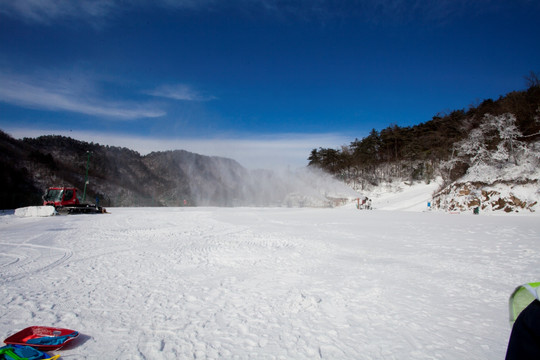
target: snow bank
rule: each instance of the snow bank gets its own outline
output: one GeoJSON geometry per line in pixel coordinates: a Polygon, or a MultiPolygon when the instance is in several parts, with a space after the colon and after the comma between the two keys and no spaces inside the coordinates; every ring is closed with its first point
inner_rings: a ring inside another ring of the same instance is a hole
{"type": "Polygon", "coordinates": [[[46,217],[55,215],[56,212],[54,207],[52,206],[29,206],[31,207],[27,207],[19,208],[15,209],[15,215],[19,217],[46,217]]]}
{"type": "Polygon", "coordinates": [[[0,337],[5,337],[30,325],[48,325],[76,329],[82,334],[74,345],[60,352],[65,359],[180,359],[191,358],[223,359],[503,359],[509,335],[507,299],[517,285],[537,279],[540,265],[540,224],[535,217],[452,216],[435,212],[364,211],[343,207],[331,209],[243,208],[114,208],[110,214],[25,218],[10,215],[0,216],[0,337]]]}

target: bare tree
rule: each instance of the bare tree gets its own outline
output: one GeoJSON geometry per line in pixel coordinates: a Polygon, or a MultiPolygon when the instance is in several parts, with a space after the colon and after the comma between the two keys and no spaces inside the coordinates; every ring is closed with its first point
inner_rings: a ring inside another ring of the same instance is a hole
{"type": "Polygon", "coordinates": [[[540,78],[538,74],[533,71],[530,71],[530,72],[528,75],[524,76],[525,81],[528,88],[537,87],[539,87],[540,85],[540,78]]]}

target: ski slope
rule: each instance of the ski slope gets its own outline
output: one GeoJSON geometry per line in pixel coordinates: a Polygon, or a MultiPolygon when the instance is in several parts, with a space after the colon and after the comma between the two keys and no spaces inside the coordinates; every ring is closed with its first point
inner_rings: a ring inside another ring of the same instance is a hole
{"type": "Polygon", "coordinates": [[[441,179],[437,181],[432,181],[429,185],[422,182],[409,185],[402,183],[395,183],[384,185],[374,188],[374,190],[366,193],[368,197],[373,198],[373,208],[381,210],[417,211],[428,211],[428,205],[432,200],[432,195],[440,186],[441,179]]]}
{"type": "Polygon", "coordinates": [[[109,214],[23,218],[12,215],[0,215],[0,335],[2,339],[30,325],[44,325],[77,329],[82,335],[71,347],[57,352],[65,359],[503,359],[509,335],[507,298],[518,284],[539,280],[540,256],[540,223],[537,216],[480,216],[408,211],[360,211],[351,206],[331,209],[287,208],[112,208],[109,214]]]}

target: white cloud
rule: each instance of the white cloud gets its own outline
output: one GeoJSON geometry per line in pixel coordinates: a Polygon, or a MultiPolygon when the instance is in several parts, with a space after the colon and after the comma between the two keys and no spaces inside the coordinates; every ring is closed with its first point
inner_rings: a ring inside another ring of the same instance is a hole
{"type": "Polygon", "coordinates": [[[153,90],[147,92],[147,94],[158,97],[162,97],[176,100],[193,101],[207,101],[217,99],[213,96],[204,94],[200,92],[185,84],[177,84],[175,85],[164,85],[160,86],[153,90]]]}
{"type": "Polygon", "coordinates": [[[108,18],[116,13],[139,7],[152,6],[158,6],[176,9],[195,9],[206,8],[214,4],[216,0],[158,0],[154,1],[146,0],[135,0],[127,2],[119,0],[0,0],[0,12],[9,16],[22,19],[24,21],[45,24],[54,24],[57,20],[76,19],[82,19],[93,25],[98,25],[108,18]]]}
{"type": "Polygon", "coordinates": [[[102,19],[110,14],[117,6],[117,2],[106,0],[19,0],[15,1],[9,0],[0,0],[0,12],[14,17],[21,18],[26,21],[46,24],[53,23],[55,19],[72,18],[83,18],[96,20],[97,19],[102,19]]]}
{"type": "Polygon", "coordinates": [[[94,94],[94,84],[85,80],[68,80],[47,75],[31,77],[26,76],[0,73],[0,101],[22,107],[55,111],[66,111],[95,116],[102,116],[114,119],[125,120],[140,118],[152,118],[164,116],[165,112],[150,105],[144,105],[127,102],[117,102],[105,100],[94,94]],[[82,87],[81,82],[85,83],[82,87]]]}
{"type": "Polygon", "coordinates": [[[225,157],[234,159],[247,168],[252,169],[284,169],[288,167],[294,168],[305,167],[308,163],[307,159],[312,149],[320,147],[331,148],[337,148],[342,145],[350,142],[350,138],[337,134],[279,134],[268,136],[235,137],[223,138],[163,138],[127,135],[88,131],[72,131],[44,129],[34,129],[9,127],[2,129],[16,138],[31,137],[37,137],[43,135],[61,135],[84,141],[97,143],[104,145],[124,147],[137,151],[143,155],[155,151],[184,150],[204,155],[225,157]]]}

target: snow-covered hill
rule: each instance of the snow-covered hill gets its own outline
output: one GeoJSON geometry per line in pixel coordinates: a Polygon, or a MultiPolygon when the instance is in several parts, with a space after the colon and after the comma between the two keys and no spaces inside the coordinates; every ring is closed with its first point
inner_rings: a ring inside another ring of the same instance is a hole
{"type": "MultiPolygon", "coordinates": [[[[517,140],[517,134],[511,132],[513,123],[509,114],[498,117],[489,117],[459,145],[462,152],[474,155],[469,160],[470,166],[462,177],[445,187],[434,196],[434,208],[450,211],[469,211],[476,208],[480,211],[514,213],[526,213],[537,212],[540,207],[540,141],[534,141],[527,143],[517,140]],[[495,150],[488,151],[489,141],[493,141],[485,134],[494,131],[499,134],[500,142],[495,150]]],[[[452,159],[447,164],[448,171],[452,171],[453,164],[460,159],[452,159]]]]}
{"type": "Polygon", "coordinates": [[[379,132],[374,130],[364,139],[352,141],[348,146],[342,144],[341,149],[314,149],[309,157],[311,166],[324,169],[375,200],[383,201],[378,205],[392,209],[422,209],[430,199],[420,193],[415,205],[416,192],[423,192],[418,182],[425,182],[433,186],[433,181],[440,177],[443,185],[433,196],[432,204],[434,209],[455,212],[468,212],[476,209],[487,212],[515,213],[520,212],[537,212],[540,196],[540,88],[534,86],[525,93],[511,93],[495,102],[485,100],[478,108],[467,111],[456,111],[443,117],[436,116],[432,121],[403,129],[394,125],[379,132]],[[413,203],[393,206],[392,201],[409,195],[413,203]]]}
{"type": "Polygon", "coordinates": [[[523,137],[515,125],[516,118],[509,113],[497,116],[486,115],[479,127],[472,130],[467,138],[454,145],[456,150],[451,159],[441,163],[440,170],[444,177],[431,181],[428,185],[419,183],[409,186],[397,179],[392,183],[383,183],[367,191],[379,204],[373,205],[378,208],[420,210],[426,208],[429,201],[432,209],[453,212],[469,212],[474,211],[508,213],[531,213],[538,212],[540,200],[540,141],[520,141],[523,137]],[[467,170],[453,182],[448,180],[453,178],[452,173],[465,165],[467,170]],[[430,192],[429,196],[423,192],[430,192]]]}

